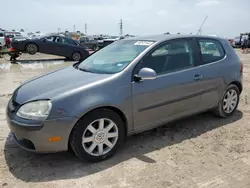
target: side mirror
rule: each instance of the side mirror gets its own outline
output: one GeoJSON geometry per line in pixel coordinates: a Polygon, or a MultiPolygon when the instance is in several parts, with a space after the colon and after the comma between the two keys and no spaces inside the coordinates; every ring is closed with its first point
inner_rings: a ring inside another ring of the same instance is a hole
{"type": "Polygon", "coordinates": [[[136,81],[151,80],[155,79],[157,76],[157,74],[153,69],[149,68],[142,68],[137,75],[134,76],[134,77],[136,81]]]}

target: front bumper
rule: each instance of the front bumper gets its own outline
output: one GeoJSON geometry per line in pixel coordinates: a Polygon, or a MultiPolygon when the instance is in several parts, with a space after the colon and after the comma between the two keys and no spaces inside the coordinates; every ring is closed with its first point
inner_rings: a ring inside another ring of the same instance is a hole
{"type": "Polygon", "coordinates": [[[55,152],[64,151],[68,150],[68,142],[71,131],[74,126],[78,120],[77,118],[73,117],[67,117],[48,120],[41,122],[36,121],[32,120],[25,120],[16,116],[16,113],[11,113],[9,108],[10,104],[8,104],[6,116],[7,122],[10,129],[13,134],[16,141],[19,146],[26,150],[34,152],[45,153],[50,153],[55,152]],[[52,142],[48,140],[52,137],[61,137],[61,141],[52,142]]]}

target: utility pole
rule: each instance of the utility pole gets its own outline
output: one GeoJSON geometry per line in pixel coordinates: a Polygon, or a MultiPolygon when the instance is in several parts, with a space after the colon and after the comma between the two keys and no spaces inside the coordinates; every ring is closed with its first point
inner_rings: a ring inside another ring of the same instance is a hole
{"type": "Polygon", "coordinates": [[[87,34],[87,23],[85,23],[85,34],[87,34]]]}
{"type": "Polygon", "coordinates": [[[123,36],[123,22],[121,18],[119,25],[120,32],[120,36],[123,36]]]}

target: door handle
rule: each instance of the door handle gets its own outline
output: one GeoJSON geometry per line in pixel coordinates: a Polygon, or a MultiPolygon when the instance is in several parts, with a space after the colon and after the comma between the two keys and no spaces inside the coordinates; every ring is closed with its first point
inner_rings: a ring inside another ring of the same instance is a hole
{"type": "Polygon", "coordinates": [[[197,73],[194,77],[195,82],[196,81],[199,81],[203,79],[203,76],[202,76],[198,74],[197,73]]]}

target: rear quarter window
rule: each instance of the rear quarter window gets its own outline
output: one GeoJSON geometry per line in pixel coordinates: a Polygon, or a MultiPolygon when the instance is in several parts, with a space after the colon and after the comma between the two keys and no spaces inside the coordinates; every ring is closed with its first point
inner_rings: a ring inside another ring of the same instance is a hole
{"type": "Polygon", "coordinates": [[[201,56],[202,61],[201,64],[207,64],[215,62],[220,60],[224,58],[225,54],[225,51],[220,42],[216,40],[212,39],[198,39],[200,48],[201,56]]]}

